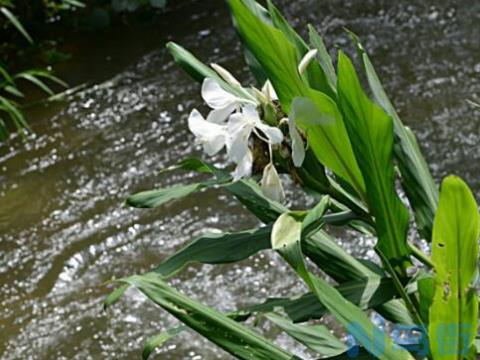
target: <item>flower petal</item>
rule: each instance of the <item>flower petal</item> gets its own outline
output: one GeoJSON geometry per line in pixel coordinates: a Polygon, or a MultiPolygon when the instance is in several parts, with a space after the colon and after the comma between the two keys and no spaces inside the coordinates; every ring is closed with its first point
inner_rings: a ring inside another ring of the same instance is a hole
{"type": "Polygon", "coordinates": [[[292,156],[293,162],[295,167],[301,167],[302,164],[305,158],[305,148],[303,140],[301,136],[296,127],[293,119],[289,119],[288,123],[290,136],[292,143],[292,156]]]}
{"type": "Polygon", "coordinates": [[[190,114],[188,121],[188,126],[190,130],[195,136],[198,142],[203,145],[204,150],[207,154],[211,156],[217,153],[222,149],[226,142],[226,130],[225,126],[208,122],[203,117],[195,108],[190,114]]]}
{"type": "Polygon", "coordinates": [[[246,121],[252,124],[253,126],[258,121],[260,121],[259,115],[257,111],[257,107],[255,105],[251,104],[246,104],[242,109],[242,113],[246,121]]]}
{"type": "Polygon", "coordinates": [[[270,163],[264,168],[263,175],[261,182],[261,186],[263,194],[270,199],[282,203],[285,199],[285,195],[281,181],[278,173],[272,163],[270,163]]]}
{"type": "Polygon", "coordinates": [[[231,115],[227,126],[228,135],[227,140],[227,150],[228,154],[232,161],[238,163],[243,160],[246,154],[250,151],[248,146],[249,144],[249,138],[253,128],[245,121],[244,115],[240,113],[236,113],[231,115]]]}
{"type": "Polygon", "coordinates": [[[251,176],[253,163],[253,157],[252,153],[249,149],[244,157],[238,164],[232,175],[234,180],[235,181],[236,181],[242,178],[246,178],[251,176]]]}
{"type": "Polygon", "coordinates": [[[205,78],[202,84],[201,94],[205,102],[213,109],[217,109],[224,108],[229,105],[237,102],[236,97],[223,89],[215,79],[209,78],[205,78]]]}
{"type": "Polygon", "coordinates": [[[207,121],[214,123],[220,124],[225,122],[228,118],[230,114],[234,111],[236,107],[236,103],[231,103],[224,107],[212,110],[208,115],[207,117],[207,121]]]}
{"type": "Polygon", "coordinates": [[[262,131],[266,136],[271,144],[280,144],[283,140],[283,134],[280,129],[267,125],[263,123],[259,120],[256,125],[256,127],[262,131]]]}

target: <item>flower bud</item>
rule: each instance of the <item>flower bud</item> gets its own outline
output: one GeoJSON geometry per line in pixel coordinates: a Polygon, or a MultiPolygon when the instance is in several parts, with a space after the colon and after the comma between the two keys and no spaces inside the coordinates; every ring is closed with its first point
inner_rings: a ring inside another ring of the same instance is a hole
{"type": "Polygon", "coordinates": [[[298,71],[301,76],[304,73],[311,62],[316,56],[318,52],[317,48],[312,50],[308,51],[304,56],[298,66],[298,71]]]}
{"type": "Polygon", "coordinates": [[[270,163],[264,168],[263,175],[261,182],[261,186],[263,194],[270,199],[282,203],[285,199],[285,195],[281,181],[277,171],[272,163],[270,163]]]}
{"type": "Polygon", "coordinates": [[[218,64],[212,63],[211,66],[222,78],[224,80],[228,83],[234,86],[241,86],[241,83],[227,70],[218,64]]]}

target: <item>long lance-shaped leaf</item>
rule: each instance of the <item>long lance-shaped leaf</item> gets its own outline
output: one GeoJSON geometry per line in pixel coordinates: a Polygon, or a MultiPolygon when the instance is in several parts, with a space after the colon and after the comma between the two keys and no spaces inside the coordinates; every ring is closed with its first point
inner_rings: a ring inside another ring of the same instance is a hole
{"type": "Polygon", "coordinates": [[[246,89],[240,86],[235,86],[228,83],[212,69],[203,63],[187,50],[174,42],[167,43],[167,48],[173,56],[175,61],[193,78],[199,82],[201,82],[206,78],[214,78],[224,89],[241,97],[253,100],[254,98],[246,89]]]}
{"type": "Polygon", "coordinates": [[[197,58],[190,52],[181,46],[173,42],[168,42],[166,46],[169,51],[172,55],[174,59],[190,76],[199,82],[202,82],[204,78],[212,78],[220,82],[223,82],[223,79],[211,68],[206,65],[197,58]]]}
{"type": "MultiPolygon", "coordinates": [[[[310,49],[307,44],[297,32],[293,28],[283,16],[276,6],[274,6],[271,0],[268,0],[268,6],[270,15],[273,25],[283,33],[295,47],[297,52],[297,56],[300,60],[310,49]]],[[[318,62],[312,61],[306,69],[305,74],[309,84],[313,88],[322,92],[332,97],[336,97],[335,84],[330,83],[324,71],[318,62]]]]}
{"type": "Polygon", "coordinates": [[[335,71],[332,60],[326,48],[322,38],[318,33],[313,26],[309,24],[308,26],[309,32],[309,38],[310,42],[314,48],[318,51],[317,57],[322,68],[329,82],[331,87],[336,90],[337,77],[335,71]]]}
{"type": "Polygon", "coordinates": [[[477,204],[469,188],[461,179],[454,176],[449,176],[443,181],[441,189],[438,209],[434,219],[432,250],[432,260],[435,265],[434,295],[432,304],[429,311],[429,335],[431,352],[435,360],[447,360],[476,359],[474,340],[477,332],[478,320],[478,299],[473,283],[477,269],[479,228],[479,217],[477,204]]]}
{"type": "MultiPolygon", "coordinates": [[[[244,56],[246,62],[249,67],[251,72],[257,83],[257,87],[262,87],[268,79],[267,75],[261,65],[245,44],[244,45],[242,41],[242,49],[244,56]]],[[[268,10],[256,1],[254,0],[245,0],[244,3],[263,21],[269,24],[272,24],[268,10]]],[[[236,27],[236,23],[234,18],[232,18],[234,27],[236,27]]]]}
{"type": "Polygon", "coordinates": [[[408,228],[409,216],[407,210],[396,193],[395,184],[393,158],[393,123],[391,118],[377,105],[371,101],[363,91],[352,63],[346,55],[340,50],[338,64],[338,88],[339,98],[347,129],[351,138],[356,157],[366,183],[368,207],[375,218],[377,235],[379,239],[376,245],[377,251],[381,252],[397,270],[402,271],[410,264],[409,256],[410,252],[406,238],[408,228]]]}
{"type": "MultiPolygon", "coordinates": [[[[271,298],[260,304],[253,305],[235,312],[235,317],[246,318],[251,316],[255,313],[266,313],[274,311],[277,309],[282,309],[291,321],[295,323],[318,319],[322,318],[328,311],[318,300],[314,293],[310,292],[299,297],[289,298],[271,298]]],[[[374,278],[363,281],[352,281],[340,284],[337,289],[345,298],[356,305],[363,310],[366,310],[377,307],[388,302],[396,296],[396,291],[391,279],[387,278],[378,279],[374,278]]]]}
{"type": "Polygon", "coordinates": [[[265,317],[292,337],[310,349],[322,355],[329,356],[334,356],[346,352],[347,346],[330,332],[328,328],[322,325],[306,325],[294,324],[289,320],[273,313],[265,314],[265,317]]]}
{"type": "Polygon", "coordinates": [[[140,208],[155,208],[172,201],[180,199],[214,184],[214,182],[202,182],[185,185],[179,185],[168,188],[146,191],[138,193],[127,198],[126,203],[128,206],[140,208]]]}
{"type": "Polygon", "coordinates": [[[296,56],[296,50],[293,45],[289,42],[281,31],[266,23],[241,0],[228,0],[238,32],[244,44],[251,52],[262,66],[269,79],[272,83],[282,104],[284,110],[288,112],[290,108],[290,104],[294,97],[304,92],[305,86],[297,71],[297,65],[300,59],[296,56]]]}
{"type": "Polygon", "coordinates": [[[366,350],[379,359],[384,360],[413,360],[413,357],[406,351],[395,345],[385,332],[378,328],[371,322],[366,314],[359,308],[347,300],[332,286],[322,279],[310,273],[306,267],[300,245],[302,228],[302,224],[292,214],[286,213],[280,216],[275,223],[272,232],[272,248],[276,249],[302,279],[319,300],[330,312],[357,340],[366,350]]]}
{"type": "Polygon", "coordinates": [[[188,263],[196,262],[210,264],[221,264],[241,261],[262,250],[270,248],[270,238],[271,226],[266,226],[259,229],[245,231],[234,233],[208,234],[201,236],[173,255],[156,268],[155,272],[165,277],[171,276],[180,270],[188,263]]]}
{"type": "Polygon", "coordinates": [[[394,129],[396,140],[394,148],[394,154],[402,176],[402,184],[411,205],[414,210],[417,226],[420,233],[427,241],[430,241],[433,224],[433,220],[438,202],[438,190],[425,160],[422,155],[415,136],[408,127],[403,124],[395,109],[385,91],[370,59],[364,48],[357,37],[352,34],[362,61],[372,93],[377,103],[392,117],[394,124],[394,129]]]}
{"type": "Polygon", "coordinates": [[[250,360],[290,360],[299,359],[247,327],[236,322],[225,315],[211,308],[201,304],[168,286],[158,274],[149,273],[135,276],[124,279],[123,281],[134,286],[155,303],[160,306],[185,324],[226,351],[239,359],[250,360]]]}
{"type": "Polygon", "coordinates": [[[359,197],[364,198],[365,188],[365,184],[351,145],[341,113],[336,104],[331,98],[324,94],[311,89],[308,96],[299,96],[294,99],[292,103],[292,109],[289,116],[305,134],[309,145],[320,162],[330,169],[338,176],[349,183],[353,188],[359,197]]]}

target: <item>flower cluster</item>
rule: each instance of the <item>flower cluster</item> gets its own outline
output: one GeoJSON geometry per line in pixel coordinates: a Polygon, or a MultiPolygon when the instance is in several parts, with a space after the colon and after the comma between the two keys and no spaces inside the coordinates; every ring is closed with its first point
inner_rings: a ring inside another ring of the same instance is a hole
{"type": "MultiPolygon", "coordinates": [[[[192,110],[188,119],[188,126],[190,130],[196,137],[196,142],[202,145],[205,152],[211,156],[217,154],[225,147],[228,156],[236,165],[232,175],[235,180],[251,177],[254,160],[254,155],[252,149],[252,136],[264,142],[268,148],[269,161],[263,170],[263,174],[260,184],[265,195],[272,199],[280,202],[284,201],[285,196],[281,181],[273,162],[272,147],[280,145],[284,140],[284,135],[278,127],[268,125],[261,117],[259,109],[265,108],[265,104],[269,104],[271,109],[275,109],[275,105],[278,101],[277,95],[270,81],[266,82],[261,91],[255,88],[245,89],[235,77],[224,68],[216,64],[211,65],[227,86],[222,87],[218,80],[208,77],[204,79],[201,91],[202,97],[211,110],[205,119],[197,109],[192,110]]],[[[284,118],[279,123],[286,121],[291,142],[293,164],[297,167],[301,167],[305,154],[304,144],[301,136],[295,126],[294,119],[284,118]]],[[[311,60],[312,54],[308,54],[300,63],[298,71],[303,73],[311,60]]]]}

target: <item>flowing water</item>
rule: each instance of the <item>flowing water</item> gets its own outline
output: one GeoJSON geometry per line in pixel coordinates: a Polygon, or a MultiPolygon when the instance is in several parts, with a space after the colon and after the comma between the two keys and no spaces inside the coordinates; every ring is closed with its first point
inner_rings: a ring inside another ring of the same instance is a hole
{"type": "MultiPolygon", "coordinates": [[[[113,277],[120,277],[149,270],[193,237],[208,230],[234,231],[255,226],[257,222],[222,191],[207,191],[159,209],[142,211],[122,207],[126,195],[142,190],[196,180],[194,176],[183,173],[164,174],[160,171],[186,157],[200,154],[186,128],[186,116],[193,107],[202,108],[198,84],[194,83],[174,64],[164,48],[165,41],[172,39],[188,48],[206,61],[221,63],[247,82],[251,80],[240,56],[239,46],[223,1],[196,1],[164,15],[157,26],[115,30],[72,36],[70,50],[75,57],[59,71],[74,84],[87,80],[103,85],[91,87],[66,103],[37,107],[30,112],[36,138],[24,145],[17,141],[12,149],[0,148],[0,355],[1,359],[139,359],[143,341],[177,322],[132,290],[107,313],[102,313],[102,302],[109,289],[102,284],[113,277]]],[[[342,27],[349,27],[361,37],[404,121],[414,129],[437,181],[450,172],[465,177],[478,196],[480,192],[480,115],[464,100],[480,98],[480,3],[475,0],[451,1],[424,1],[285,0],[278,3],[298,29],[304,29],[310,21],[324,34],[327,45],[350,46],[342,27]]],[[[191,266],[173,280],[174,286],[203,302],[226,311],[272,296],[294,294],[302,288],[275,255],[265,253],[238,264],[221,266],[191,266]]],[[[231,359],[227,355],[191,332],[171,340],[157,355],[159,359],[231,359]]],[[[338,239],[356,255],[369,256],[364,239],[338,239]]],[[[280,335],[276,340],[303,356],[304,351],[280,335]]]]}

